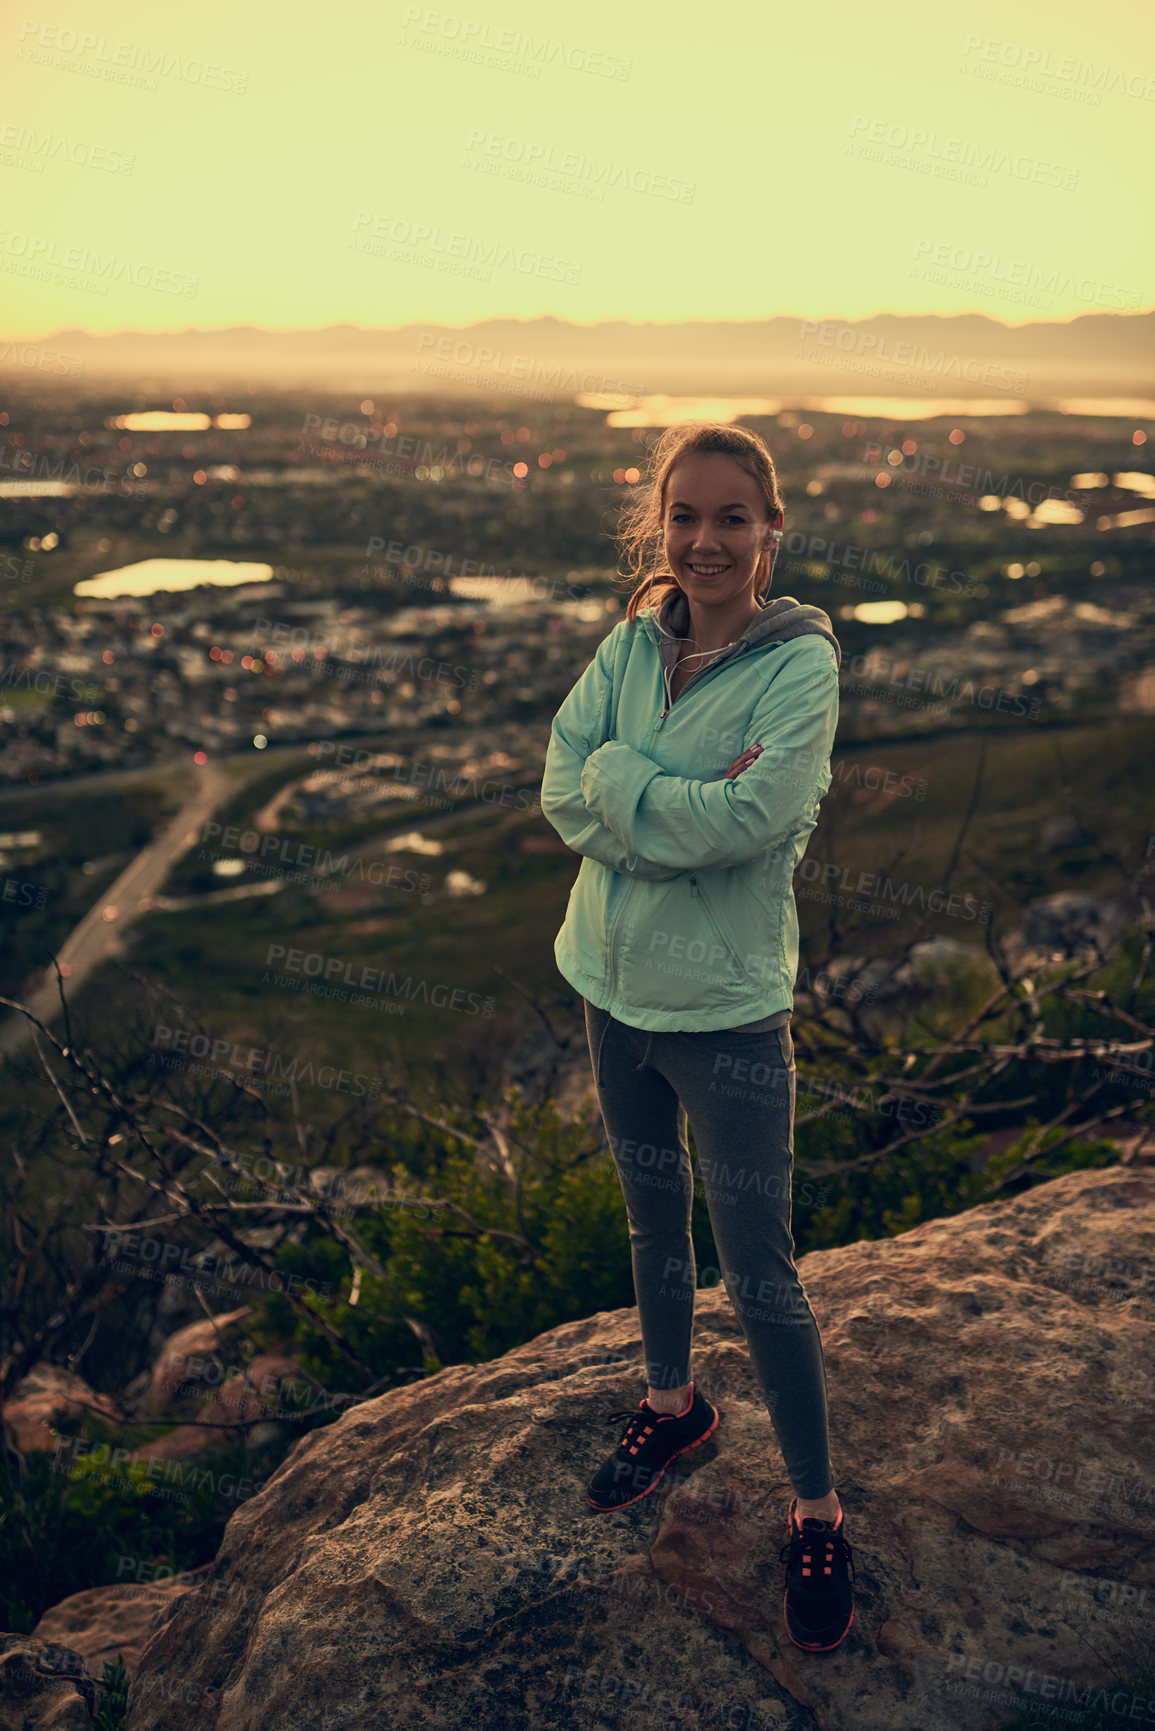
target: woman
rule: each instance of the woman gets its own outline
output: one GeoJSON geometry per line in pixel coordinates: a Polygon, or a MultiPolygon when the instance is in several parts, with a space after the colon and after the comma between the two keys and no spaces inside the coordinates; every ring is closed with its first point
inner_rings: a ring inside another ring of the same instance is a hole
{"type": "Polygon", "coordinates": [[[674,1458],[712,1435],[720,1416],[691,1381],[689,1361],[696,1273],[690,1230],[693,1183],[682,1113],[692,1126],[724,1283],[739,1318],[795,1494],[789,1505],[784,1616],[792,1642],[814,1652],[837,1647],[852,1621],[851,1557],[828,1454],[825,1375],[819,1331],[794,1265],[790,1218],[795,1070],[790,1024],[799,943],[791,883],[830,780],[829,757],[837,719],[839,648],[824,611],[787,598],[766,602],[784,515],[773,459],[759,436],[739,426],[690,424],[666,429],[624,514],[620,537],[636,583],[623,620],[610,632],[554,719],[542,786],[544,815],[583,859],[554,949],[560,971],[582,996],[597,1095],[624,1194],[648,1388],[636,1411],[609,1415],[627,1422],[618,1447],[590,1482],[588,1500],[595,1510],[617,1510],[650,1493],[674,1458]]]}

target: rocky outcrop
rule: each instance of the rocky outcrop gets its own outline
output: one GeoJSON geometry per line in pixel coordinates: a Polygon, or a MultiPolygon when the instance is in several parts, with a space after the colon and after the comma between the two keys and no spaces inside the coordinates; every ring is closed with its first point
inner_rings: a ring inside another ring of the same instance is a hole
{"type": "Polygon", "coordinates": [[[240,1369],[231,1367],[242,1325],[253,1313],[249,1305],[224,1314],[203,1318],[177,1331],[165,1344],[148,1372],[140,1378],[134,1409],[142,1416],[184,1421],[133,1450],[129,1458],[189,1461],[264,1432],[281,1434],[277,1418],[293,1419],[302,1409],[302,1397],[318,1398],[294,1360],[279,1352],[251,1355],[240,1369]]]}
{"type": "Polygon", "coordinates": [[[87,1731],[102,1708],[111,1709],[115,1692],[101,1680],[108,1675],[103,1668],[120,1659],[129,1677],[135,1673],[145,1642],[178,1596],[201,1585],[207,1568],[146,1584],[122,1583],[82,1591],[57,1604],[41,1620],[31,1635],[0,1634],[0,1731],[87,1731]]]}
{"type": "Polygon", "coordinates": [[[184,1461],[236,1445],[247,1438],[251,1445],[281,1434],[280,1418],[289,1421],[303,1413],[305,1400],[319,1400],[315,1385],[304,1380],[296,1361],[279,1352],[255,1355],[242,1370],[225,1375],[215,1395],[210,1387],[199,1390],[198,1419],[184,1423],[133,1450],[128,1459],[184,1461]]]}
{"type": "Polygon", "coordinates": [[[62,1367],[46,1363],[37,1366],[17,1384],[3,1408],[4,1429],[9,1444],[21,1454],[55,1448],[55,1426],[65,1417],[77,1423],[94,1414],[115,1423],[119,1416],[114,1402],[91,1389],[82,1378],[62,1367]]]}
{"type": "Polygon", "coordinates": [[[366,1403],[302,1440],[264,1489],[237,1510],[205,1587],[182,1595],[145,1650],[130,1699],[129,1731],[375,1731],[383,1724],[493,1731],[614,1726],[813,1727],[823,1731],[986,1731],[1024,1706],[1072,1705],[1111,1680],[1107,1663],[1126,1663],[1133,1614],[1155,1591],[1155,1378],[1155,1179],[1124,1166],[1073,1175],[892,1239],[808,1255],[800,1267],[824,1336],[836,1472],[858,1570],[856,1621],[845,1643],[830,1655],[807,1655],[789,1645],[782,1623],[780,1550],[789,1486],[736,1319],[722,1289],[698,1293],[694,1374],[723,1416],[711,1442],[677,1462],[655,1495],[613,1516],[588,1509],[584,1486],[621,1428],[605,1418],[643,1393],[636,1310],[605,1313],[557,1328],[488,1364],[455,1367],[366,1403]]]}
{"type": "Polygon", "coordinates": [[[179,1403],[179,1390],[195,1391],[220,1383],[226,1374],[225,1357],[235,1338],[238,1324],[252,1316],[251,1306],[242,1306],[223,1314],[203,1317],[170,1335],[157,1355],[149,1372],[143,1399],[143,1411],[153,1415],[167,1415],[179,1403]],[[216,1372],[206,1381],[206,1369],[216,1372]]]}
{"type": "Polygon", "coordinates": [[[205,1571],[195,1572],[145,1584],[121,1583],[84,1590],[57,1604],[42,1617],[30,1639],[78,1653],[92,1677],[101,1677],[104,1662],[113,1663],[119,1655],[130,1675],[137,1671],[141,1652],[157,1621],[170,1609],[174,1600],[200,1581],[205,1571]]]}
{"type": "Polygon", "coordinates": [[[79,1653],[26,1635],[0,1634],[0,1731],[90,1731],[97,1692],[79,1653]]]}

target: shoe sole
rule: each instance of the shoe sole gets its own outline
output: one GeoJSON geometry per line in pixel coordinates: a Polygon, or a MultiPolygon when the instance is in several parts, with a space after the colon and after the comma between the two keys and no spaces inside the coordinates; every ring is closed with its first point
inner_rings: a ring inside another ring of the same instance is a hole
{"type": "Polygon", "coordinates": [[[797,1639],[792,1632],[786,1614],[786,1606],[787,1592],[783,1594],[783,1619],[789,1638],[794,1645],[802,1651],[818,1653],[831,1651],[837,1648],[845,1638],[853,1623],[854,1615],[854,1610],[852,1605],[851,1613],[845,1628],[835,1641],[828,1644],[808,1644],[797,1639]]]}
{"type": "Polygon", "coordinates": [[[613,1512],[632,1505],[650,1494],[656,1489],[669,1465],[680,1456],[703,1444],[713,1433],[719,1423],[720,1413],[715,1409],[713,1422],[700,1436],[673,1453],[664,1464],[661,1470],[647,1489],[636,1496],[621,1502],[608,1505],[599,1504],[587,1494],[587,1504],[598,1512],[613,1512]]]}

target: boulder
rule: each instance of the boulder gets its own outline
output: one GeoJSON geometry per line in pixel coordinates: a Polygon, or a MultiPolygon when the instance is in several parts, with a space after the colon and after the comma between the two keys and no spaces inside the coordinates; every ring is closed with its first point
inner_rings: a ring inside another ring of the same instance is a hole
{"type": "Polygon", "coordinates": [[[251,1425],[271,1415],[295,1415],[306,1409],[309,1402],[316,1403],[318,1397],[314,1386],[304,1381],[299,1367],[293,1359],[282,1353],[255,1354],[242,1371],[230,1375],[222,1385],[216,1398],[203,1407],[202,1422],[224,1426],[251,1425]]]}
{"type": "Polygon", "coordinates": [[[1026,904],[1022,935],[1026,945],[1047,955],[1073,956],[1089,953],[1107,953],[1137,912],[1117,898],[1064,890],[1026,904]]]}
{"type": "MultiPolygon", "coordinates": [[[[218,1353],[216,1336],[210,1344],[191,1329],[183,1331],[181,1348],[158,1363],[153,1372],[154,1399],[167,1405],[169,1412],[196,1411],[196,1418],[157,1436],[130,1452],[129,1459],[189,1462],[209,1453],[243,1444],[266,1444],[283,1433],[275,1420],[294,1420],[314,1409],[323,1398],[314,1381],[305,1378],[295,1360],[281,1353],[256,1354],[241,1370],[227,1371],[218,1353]],[[184,1383],[173,1380],[183,1369],[184,1383]]],[[[246,1311],[234,1313],[235,1317],[250,1314],[246,1311]]]]}
{"type": "Polygon", "coordinates": [[[893,983],[901,987],[905,998],[933,998],[952,988],[959,997],[979,975],[989,980],[988,991],[998,985],[998,977],[985,951],[978,945],[942,935],[911,945],[905,960],[894,970],[893,983]]]}
{"type": "Polygon", "coordinates": [[[322,1196],[337,1213],[361,1206],[386,1203],[394,1194],[397,1185],[393,1175],[368,1165],[351,1168],[341,1168],[330,1166],[312,1167],[308,1173],[307,1184],[322,1196]]]}
{"type": "Polygon", "coordinates": [[[1044,847],[1051,852],[1057,852],[1084,845],[1092,839],[1080,821],[1074,814],[1068,813],[1053,817],[1045,822],[1042,827],[1041,837],[1044,847]]]}
{"type": "Polygon", "coordinates": [[[4,1429],[11,1446],[23,1455],[35,1450],[52,1450],[56,1444],[54,1428],[61,1419],[67,1418],[78,1422],[90,1416],[90,1409],[114,1423],[119,1417],[115,1402],[91,1389],[81,1377],[60,1366],[45,1363],[37,1366],[15,1386],[12,1395],[3,1408],[4,1429]]]}
{"type": "Polygon", "coordinates": [[[91,1676],[101,1677],[104,1662],[113,1663],[119,1653],[129,1674],[135,1674],[143,1647],[157,1618],[169,1608],[173,1600],[188,1590],[202,1572],[198,1572],[142,1584],[122,1582],[80,1591],[51,1608],[40,1620],[30,1639],[68,1648],[81,1656],[91,1676]]]}
{"type": "Polygon", "coordinates": [[[583,1731],[597,1727],[806,1727],[828,1731],[987,1731],[1023,1708],[1088,1704],[1128,1661],[1134,1628],[1155,1595],[1155,1177],[1132,1166],[1080,1172],[897,1237],[808,1255],[799,1266],[823,1333],[836,1475],[857,1566],[856,1618],[844,1644],[824,1656],[794,1649],[782,1627],[780,1549],[790,1488],[742,1336],[724,1288],[698,1292],[693,1374],[722,1415],[711,1441],[676,1461],[653,1496],[610,1516],[587,1507],[586,1483],[621,1431],[606,1415],[641,1399],[643,1359],[634,1308],[564,1324],[487,1364],[456,1366],[367,1402],[302,1440],[261,1490],[234,1514],[204,1588],[179,1597],[144,1651],[129,1699],[128,1731],[369,1731],[387,1723],[449,1731],[583,1731]]]}
{"type": "Polygon", "coordinates": [[[229,1331],[253,1313],[250,1306],[242,1306],[232,1311],[211,1317],[204,1317],[171,1335],[153,1364],[144,1403],[146,1411],[158,1415],[168,1414],[179,1399],[177,1391],[183,1387],[196,1390],[206,1387],[206,1371],[209,1361],[215,1363],[219,1371],[216,1382],[222,1382],[227,1374],[221,1354],[223,1344],[229,1344],[229,1331]]]}
{"type": "Polygon", "coordinates": [[[96,1688],[79,1653],[26,1635],[0,1633],[0,1731],[90,1731],[96,1702],[96,1688]]]}
{"type": "MultiPolygon", "coordinates": [[[[147,1338],[149,1356],[154,1359],[161,1355],[169,1339],[180,1329],[204,1320],[206,1301],[212,1309],[220,1302],[222,1309],[228,1300],[214,1293],[215,1280],[205,1270],[207,1250],[199,1249],[189,1254],[190,1273],[183,1275],[167,1270],[168,1278],[161,1281],[138,1283],[144,1288],[140,1300],[142,1308],[150,1297],[152,1321],[147,1338]]],[[[144,1372],[143,1385],[147,1384],[148,1372],[144,1372]]]]}
{"type": "Polygon", "coordinates": [[[560,1021],[556,1037],[545,1023],[527,1012],[523,1012],[499,1058],[502,1090],[515,1086],[530,1101],[538,1101],[547,1089],[551,1089],[560,1112],[578,1115],[587,1096],[592,1098],[593,1084],[584,1019],[579,1016],[560,1021]]]}

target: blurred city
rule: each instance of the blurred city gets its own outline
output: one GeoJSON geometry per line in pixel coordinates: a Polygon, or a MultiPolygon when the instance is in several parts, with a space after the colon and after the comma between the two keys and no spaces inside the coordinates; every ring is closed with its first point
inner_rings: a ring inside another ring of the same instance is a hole
{"type": "MultiPolygon", "coordinates": [[[[626,603],[609,535],[656,430],[637,400],[626,413],[600,399],[518,402],[394,395],[382,401],[231,389],[158,400],[14,380],[0,428],[3,632],[0,860],[11,884],[3,989],[18,995],[48,976],[45,960],[88,912],[103,915],[103,954],[147,958],[176,983],[184,931],[234,957],[268,919],[313,932],[317,951],[424,942],[447,898],[488,896],[484,935],[471,914],[469,986],[492,1002],[503,1040],[525,1010],[492,970],[513,945],[531,988],[553,1002],[551,915],[573,866],[540,812],[537,793],[552,714],[626,603]],[[422,866],[417,897],[364,882],[365,862],[378,855],[422,866]],[[169,827],[143,894],[129,867],[169,827]],[[168,832],[181,810],[196,818],[178,837],[168,832]],[[275,917],[253,900],[282,891],[275,917]]],[[[1155,706],[1155,607],[1150,580],[1155,498],[1142,427],[1117,414],[934,415],[925,401],[872,417],[811,409],[746,416],[774,451],[788,508],[774,590],[826,608],[842,641],[841,714],[832,787],[820,827],[898,823],[928,869],[961,799],[957,775],[981,738],[993,748],[987,799],[1050,787],[1053,804],[1021,841],[1043,856],[1023,881],[1041,892],[1094,891],[1090,822],[1052,780],[1061,751],[1148,738],[1155,706]]],[[[420,1067],[436,1052],[452,1070],[474,1029],[422,1027],[394,1055],[420,1067]]],[[[199,969],[182,980],[213,1019],[240,1014],[227,974],[199,969]]],[[[652,416],[697,412],[692,398],[652,416]]]]}

